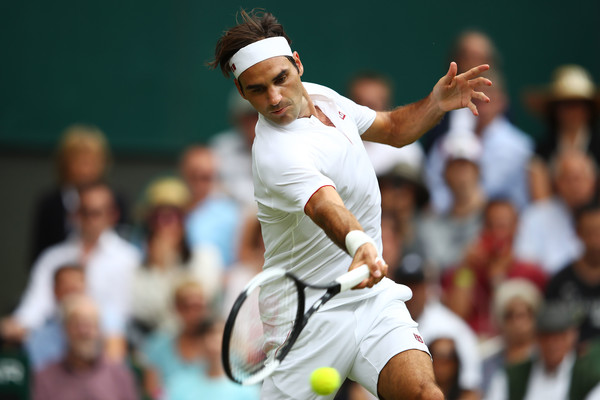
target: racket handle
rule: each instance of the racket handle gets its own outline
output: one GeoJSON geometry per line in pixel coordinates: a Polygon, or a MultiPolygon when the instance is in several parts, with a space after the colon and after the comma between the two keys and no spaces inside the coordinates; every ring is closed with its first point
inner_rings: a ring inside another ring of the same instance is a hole
{"type": "Polygon", "coordinates": [[[340,292],[345,291],[352,288],[357,285],[365,279],[366,279],[370,276],[370,272],[368,267],[365,263],[359,267],[352,270],[340,276],[335,280],[341,285],[340,292]]]}

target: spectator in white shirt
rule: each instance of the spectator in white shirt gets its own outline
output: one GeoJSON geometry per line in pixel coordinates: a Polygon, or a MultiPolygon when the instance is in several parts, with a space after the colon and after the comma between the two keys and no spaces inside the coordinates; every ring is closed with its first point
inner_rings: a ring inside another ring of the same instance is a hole
{"type": "Polygon", "coordinates": [[[595,166],[591,158],[583,152],[571,150],[562,152],[556,161],[553,177],[556,190],[556,195],[548,199],[534,203],[524,210],[521,217],[515,240],[515,253],[518,258],[539,264],[548,274],[552,275],[580,256],[583,249],[574,227],[573,212],[591,201],[595,194],[597,174],[595,166]]]}
{"type": "Polygon", "coordinates": [[[46,249],[35,262],[27,287],[17,308],[12,317],[4,320],[2,324],[2,335],[14,338],[23,338],[27,330],[39,327],[54,314],[56,307],[53,291],[53,276],[55,271],[67,262],[84,266],[88,293],[99,306],[102,327],[107,336],[107,353],[111,358],[118,359],[124,356],[126,348],[124,339],[126,323],[129,316],[131,283],[135,268],[140,264],[140,254],[135,247],[118,236],[113,229],[118,217],[113,192],[106,184],[96,183],[81,188],[79,192],[80,204],[77,214],[78,230],[65,241],[46,249]]]}

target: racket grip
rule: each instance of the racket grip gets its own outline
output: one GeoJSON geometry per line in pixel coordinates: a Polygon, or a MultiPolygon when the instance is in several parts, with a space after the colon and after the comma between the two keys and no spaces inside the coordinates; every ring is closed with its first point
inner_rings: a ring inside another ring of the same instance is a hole
{"type": "Polygon", "coordinates": [[[357,285],[365,279],[367,279],[370,275],[369,267],[365,264],[362,265],[340,276],[335,280],[341,285],[340,292],[345,291],[352,288],[357,285]]]}

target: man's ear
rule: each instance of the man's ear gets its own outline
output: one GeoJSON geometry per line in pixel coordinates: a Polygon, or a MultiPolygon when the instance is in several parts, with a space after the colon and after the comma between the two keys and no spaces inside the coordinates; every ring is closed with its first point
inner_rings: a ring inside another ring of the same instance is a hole
{"type": "Polygon", "coordinates": [[[303,65],[300,59],[300,57],[297,51],[294,51],[293,54],[293,58],[295,63],[298,68],[299,74],[299,76],[302,76],[304,71],[303,65]]]}
{"type": "Polygon", "coordinates": [[[234,82],[238,91],[239,94],[246,100],[247,100],[241,87],[241,85],[238,80],[239,79],[234,79],[234,82]]]}

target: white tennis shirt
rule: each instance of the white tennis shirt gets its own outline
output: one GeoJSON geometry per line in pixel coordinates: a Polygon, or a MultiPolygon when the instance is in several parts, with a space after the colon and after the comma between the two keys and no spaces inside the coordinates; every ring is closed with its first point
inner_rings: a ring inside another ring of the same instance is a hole
{"type": "MultiPolygon", "coordinates": [[[[315,105],[319,107],[336,127],[325,126],[316,116],[297,119],[287,125],[277,125],[260,115],[256,128],[256,136],[253,146],[253,174],[255,194],[265,247],[265,268],[280,267],[311,283],[328,283],[348,270],[353,259],[329,239],[323,230],[304,213],[304,207],[314,193],[324,186],[333,186],[341,197],[346,207],[358,220],[367,234],[374,239],[380,255],[382,250],[381,235],[381,197],[376,176],[360,137],[373,123],[377,112],[359,105],[324,86],[308,83],[303,84],[315,105]]],[[[325,308],[357,300],[376,294],[392,282],[388,280],[370,289],[349,291],[336,296],[325,308]]],[[[272,287],[273,295],[282,288],[272,287]]],[[[307,304],[311,305],[313,300],[309,297],[307,304]]]]}

